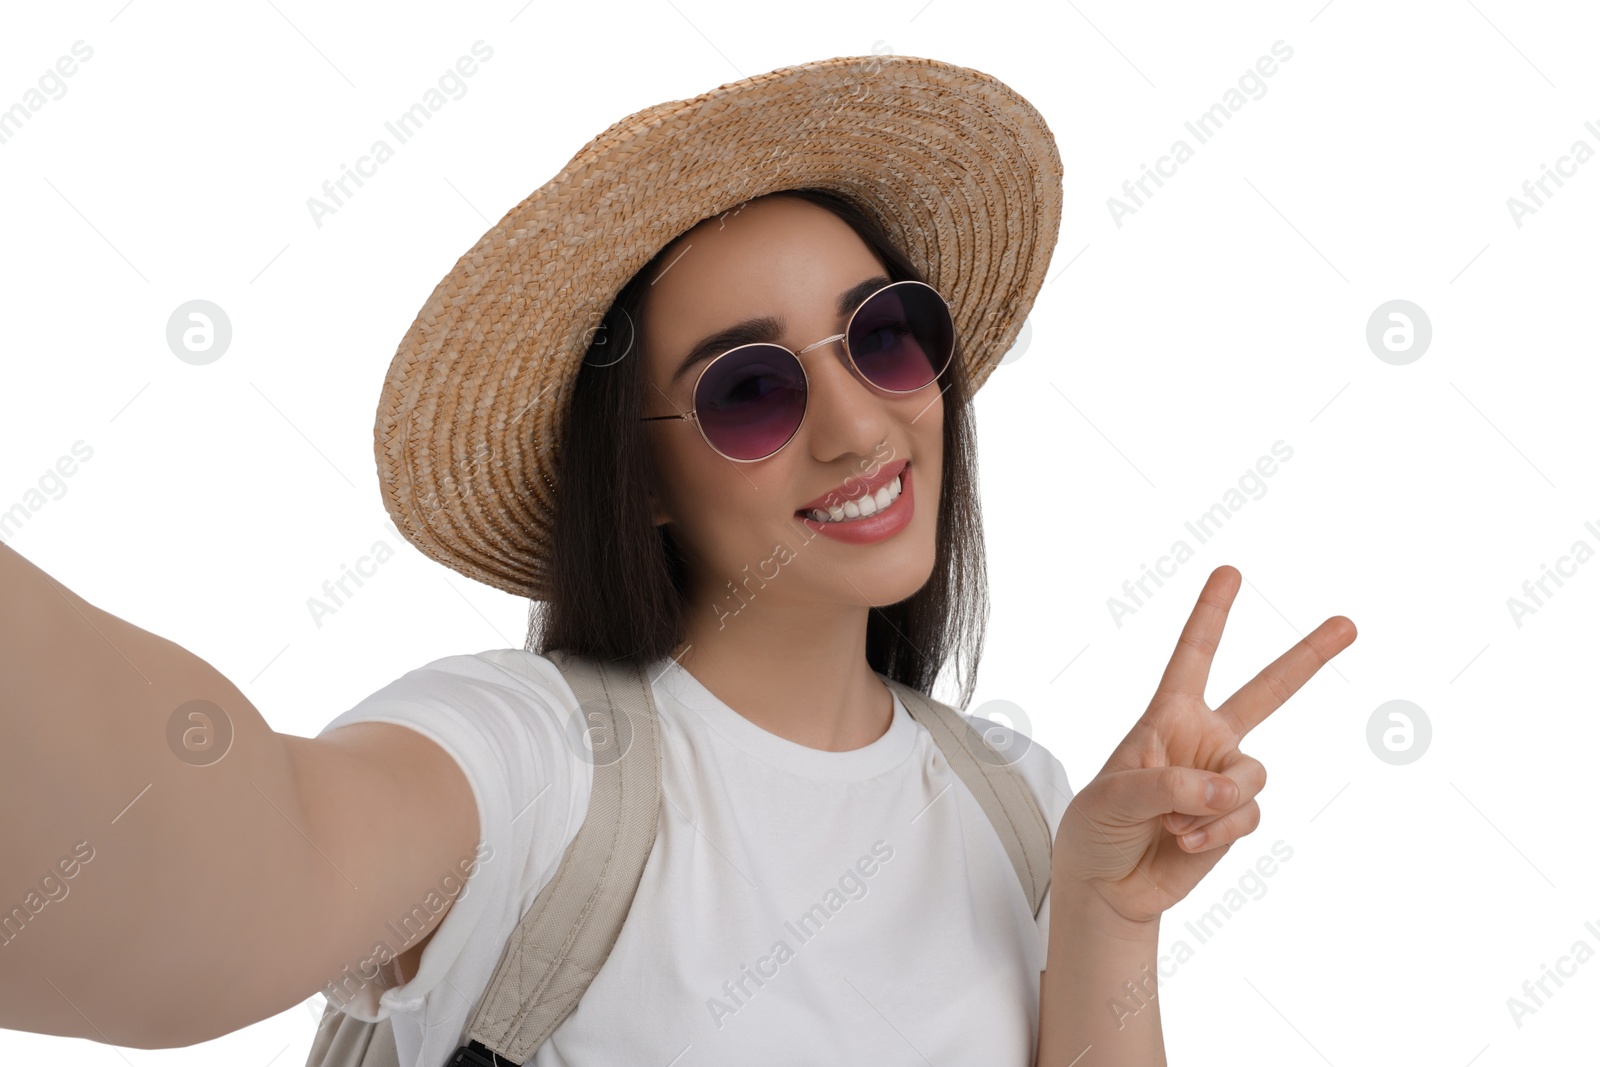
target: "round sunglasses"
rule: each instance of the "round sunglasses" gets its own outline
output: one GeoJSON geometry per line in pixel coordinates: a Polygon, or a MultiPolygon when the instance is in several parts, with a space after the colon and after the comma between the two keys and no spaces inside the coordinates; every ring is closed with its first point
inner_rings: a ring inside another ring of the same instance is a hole
{"type": "Polygon", "coordinates": [[[696,378],[691,411],[679,414],[645,417],[638,421],[693,420],[710,448],[737,463],[768,459],[789,443],[802,425],[808,405],[809,380],[799,356],[827,344],[842,340],[847,364],[865,384],[887,394],[910,394],[936,381],[953,357],[955,332],[950,303],[926,283],[909,280],[888,284],[867,297],[851,314],[845,332],[824,338],[798,351],[770,343],[752,343],[730,349],[709,360],[696,378]]]}

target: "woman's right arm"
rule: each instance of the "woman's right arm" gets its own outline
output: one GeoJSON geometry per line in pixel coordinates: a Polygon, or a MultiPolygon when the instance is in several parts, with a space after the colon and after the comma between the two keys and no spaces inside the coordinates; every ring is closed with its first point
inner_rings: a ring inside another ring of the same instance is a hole
{"type": "Polygon", "coordinates": [[[475,799],[465,776],[448,752],[412,729],[384,723],[356,723],[311,739],[276,733],[237,688],[199,656],[90,605],[4,544],[0,544],[0,1027],[140,1048],[179,1047],[214,1038],[285,1010],[342,980],[348,990],[397,949],[419,943],[444,917],[419,906],[447,873],[458,876],[472,859],[479,829],[475,799]],[[194,701],[210,702],[232,730],[225,755],[206,750],[206,720],[175,710],[194,701]],[[401,945],[395,933],[409,915],[423,918],[401,945]]]}

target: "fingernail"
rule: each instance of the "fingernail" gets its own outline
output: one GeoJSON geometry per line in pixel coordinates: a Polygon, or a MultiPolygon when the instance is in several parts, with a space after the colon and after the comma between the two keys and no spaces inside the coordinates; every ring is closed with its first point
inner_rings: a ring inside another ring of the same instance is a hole
{"type": "Polygon", "coordinates": [[[1204,842],[1206,834],[1204,830],[1198,830],[1186,835],[1181,839],[1185,847],[1192,848],[1197,847],[1204,842]]]}
{"type": "Polygon", "coordinates": [[[1173,820],[1174,832],[1180,833],[1196,821],[1197,816],[1188,815],[1178,817],[1173,820]]]}

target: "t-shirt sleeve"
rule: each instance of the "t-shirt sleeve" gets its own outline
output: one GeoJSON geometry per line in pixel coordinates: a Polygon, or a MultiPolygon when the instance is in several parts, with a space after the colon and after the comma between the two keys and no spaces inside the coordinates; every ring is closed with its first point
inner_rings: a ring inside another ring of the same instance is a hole
{"type": "MultiPolygon", "coordinates": [[[[419,902],[439,911],[451,886],[456,893],[443,920],[435,928],[411,981],[396,985],[392,962],[374,979],[363,982],[347,973],[336,1000],[349,1016],[371,1022],[418,1009],[461,958],[475,927],[504,928],[514,925],[554,871],[588,807],[587,764],[576,758],[565,726],[571,691],[536,670],[507,668],[511,661],[498,652],[444,657],[399,677],[329,722],[318,734],[357,722],[389,722],[416,730],[444,748],[462,769],[474,794],[480,822],[475,861],[441,875],[441,885],[429,892],[419,887],[419,902]],[[470,870],[465,880],[444,876],[470,870]]],[[[407,946],[392,932],[389,950],[398,956],[407,946]]]]}

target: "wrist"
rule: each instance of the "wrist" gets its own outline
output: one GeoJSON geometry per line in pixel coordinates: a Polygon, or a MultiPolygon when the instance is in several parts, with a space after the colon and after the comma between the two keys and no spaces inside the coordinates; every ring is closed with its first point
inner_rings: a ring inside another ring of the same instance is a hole
{"type": "Polygon", "coordinates": [[[1069,882],[1061,886],[1064,891],[1058,896],[1052,893],[1051,914],[1052,929],[1061,927],[1118,941],[1153,946],[1159,941],[1159,915],[1149,920],[1130,919],[1119,912],[1088,884],[1069,882]]]}

